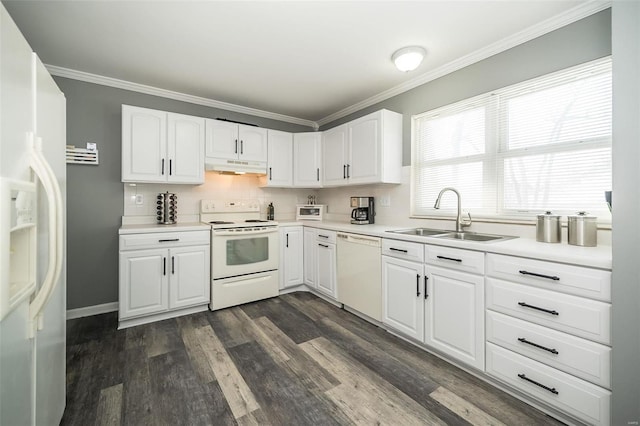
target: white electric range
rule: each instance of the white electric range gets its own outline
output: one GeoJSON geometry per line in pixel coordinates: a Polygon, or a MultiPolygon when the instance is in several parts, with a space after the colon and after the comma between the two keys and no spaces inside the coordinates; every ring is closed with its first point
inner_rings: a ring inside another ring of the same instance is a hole
{"type": "Polygon", "coordinates": [[[260,220],[260,202],[256,200],[201,200],[200,221],[211,225],[211,297],[210,310],[216,310],[279,295],[279,284],[278,259],[279,247],[277,222],[260,220]]]}

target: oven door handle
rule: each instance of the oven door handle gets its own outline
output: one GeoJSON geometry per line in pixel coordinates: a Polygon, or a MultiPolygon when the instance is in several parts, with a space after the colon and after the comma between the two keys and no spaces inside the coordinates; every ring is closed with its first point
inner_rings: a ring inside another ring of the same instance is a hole
{"type": "Polygon", "coordinates": [[[262,234],[273,233],[277,233],[277,228],[273,228],[269,229],[243,232],[230,230],[213,230],[213,236],[236,236],[240,237],[247,236],[262,234]]]}

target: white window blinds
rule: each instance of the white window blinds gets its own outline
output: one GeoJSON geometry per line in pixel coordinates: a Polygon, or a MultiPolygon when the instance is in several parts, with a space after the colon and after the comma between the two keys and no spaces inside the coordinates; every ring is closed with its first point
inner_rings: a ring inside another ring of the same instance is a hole
{"type": "Polygon", "coordinates": [[[498,217],[531,217],[546,210],[561,214],[571,214],[581,210],[608,217],[603,191],[611,190],[611,60],[607,58],[538,78],[413,117],[412,156],[412,214],[417,216],[448,215],[456,206],[455,196],[443,197],[440,211],[432,209],[439,190],[448,186],[455,187],[462,195],[463,207],[479,215],[498,217]]]}

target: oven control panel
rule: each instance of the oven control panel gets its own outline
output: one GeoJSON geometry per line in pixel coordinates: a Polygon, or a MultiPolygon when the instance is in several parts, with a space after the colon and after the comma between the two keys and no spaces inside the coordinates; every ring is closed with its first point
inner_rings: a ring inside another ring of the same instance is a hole
{"type": "Polygon", "coordinates": [[[201,200],[201,213],[239,213],[260,212],[260,202],[257,200],[201,200]]]}

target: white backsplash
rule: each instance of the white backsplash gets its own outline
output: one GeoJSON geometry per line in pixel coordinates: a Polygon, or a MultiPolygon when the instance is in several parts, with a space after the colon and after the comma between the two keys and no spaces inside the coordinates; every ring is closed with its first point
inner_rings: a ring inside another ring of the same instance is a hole
{"type": "MultiPolygon", "coordinates": [[[[410,166],[403,166],[402,171],[402,183],[398,185],[383,184],[317,189],[259,188],[259,178],[253,175],[224,175],[213,172],[206,172],[204,185],[137,184],[133,186],[124,183],[124,219],[129,223],[155,223],[156,199],[158,193],[168,191],[178,194],[178,222],[191,222],[198,221],[200,199],[257,199],[262,203],[261,214],[265,219],[267,205],[272,201],[275,208],[275,219],[282,222],[295,220],[295,205],[306,203],[308,195],[316,195],[316,204],[323,204],[327,206],[325,218],[329,221],[348,222],[351,214],[350,196],[375,196],[376,224],[394,226],[399,228],[424,227],[454,230],[454,221],[450,219],[410,219],[410,166]],[[137,194],[142,194],[144,201],[140,206],[135,203],[137,194]],[[380,200],[388,196],[390,206],[382,206],[380,200]]],[[[514,224],[492,223],[475,221],[467,230],[479,232],[509,235],[535,239],[535,224],[514,224]]],[[[611,230],[598,230],[598,245],[611,245],[611,230]]],[[[566,226],[562,230],[562,242],[567,243],[566,226]]]]}
{"type": "Polygon", "coordinates": [[[255,199],[259,200],[262,206],[260,214],[266,218],[266,211],[268,204],[272,202],[275,208],[275,219],[279,221],[288,221],[295,220],[295,205],[306,203],[308,195],[318,195],[318,190],[271,188],[259,188],[259,178],[254,175],[224,175],[214,172],[205,172],[205,184],[199,185],[139,184],[124,184],[124,221],[140,223],[155,223],[156,201],[158,193],[167,191],[177,194],[178,200],[177,204],[178,222],[194,222],[198,220],[201,199],[236,199],[240,200],[255,199]],[[140,193],[144,199],[142,204],[136,204],[136,197],[140,193]]]}

